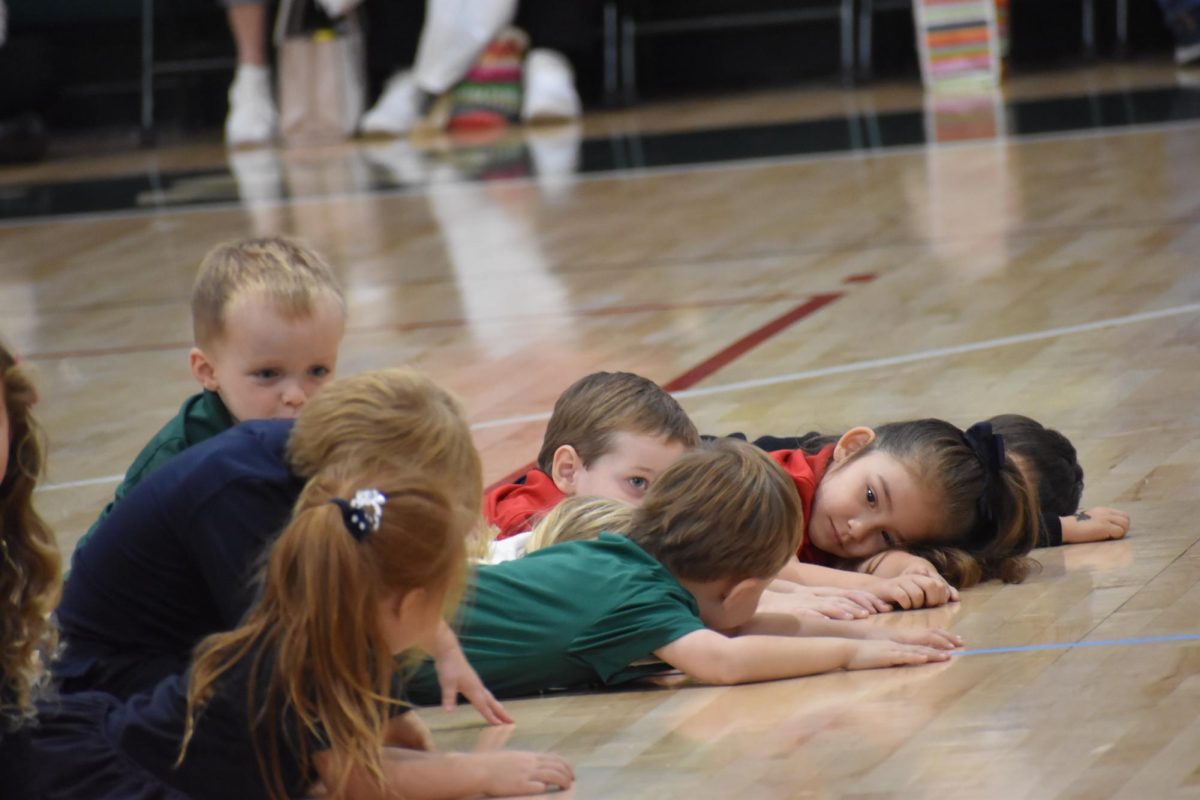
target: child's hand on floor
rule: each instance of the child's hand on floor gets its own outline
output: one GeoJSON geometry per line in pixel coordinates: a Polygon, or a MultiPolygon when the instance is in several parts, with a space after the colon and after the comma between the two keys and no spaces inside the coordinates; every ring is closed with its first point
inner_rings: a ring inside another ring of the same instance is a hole
{"type": "Polygon", "coordinates": [[[886,639],[897,643],[923,646],[941,650],[948,650],[958,648],[964,644],[960,636],[940,628],[903,628],[874,626],[867,638],[882,640],[886,639]]]}
{"type": "Polygon", "coordinates": [[[830,589],[794,585],[786,593],[772,590],[763,593],[758,606],[758,612],[781,613],[814,616],[839,620],[861,619],[879,610],[890,610],[890,606],[866,591],[830,589]]]}
{"type": "Polygon", "coordinates": [[[845,668],[851,670],[922,664],[949,660],[950,654],[945,651],[925,646],[901,643],[890,640],[867,639],[856,642],[856,646],[845,668]]]}
{"type": "Polygon", "coordinates": [[[501,704],[487,688],[467,660],[452,630],[443,622],[439,627],[435,641],[427,649],[433,655],[438,682],[442,692],[442,708],[450,712],[456,706],[458,694],[463,695],[488,723],[494,725],[510,723],[514,721],[501,704]]]}
{"type": "Polygon", "coordinates": [[[484,794],[491,797],[528,795],[547,792],[554,788],[567,790],[574,782],[573,770],[567,761],[557,754],[532,752],[502,751],[493,753],[477,753],[470,756],[472,768],[478,768],[486,777],[484,794]]]}
{"type": "Polygon", "coordinates": [[[410,710],[390,720],[386,730],[385,745],[413,750],[432,751],[435,747],[431,731],[415,711],[410,710]]]}
{"type": "Polygon", "coordinates": [[[1128,514],[1115,509],[1104,507],[1096,507],[1079,511],[1074,515],[1062,518],[1063,544],[1095,542],[1123,538],[1129,530],[1130,518],[1128,514]]]}
{"type": "Polygon", "coordinates": [[[866,590],[816,586],[809,589],[817,597],[836,598],[841,598],[858,606],[871,613],[885,613],[891,611],[891,606],[881,598],[866,590]]]}
{"type": "Polygon", "coordinates": [[[904,574],[891,578],[879,578],[870,590],[880,598],[903,609],[930,608],[959,600],[959,592],[942,578],[919,574],[904,574]]]}

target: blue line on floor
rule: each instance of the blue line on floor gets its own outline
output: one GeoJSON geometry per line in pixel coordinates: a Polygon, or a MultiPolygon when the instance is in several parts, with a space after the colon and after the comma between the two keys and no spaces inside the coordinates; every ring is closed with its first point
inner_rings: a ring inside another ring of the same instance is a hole
{"type": "Polygon", "coordinates": [[[953,653],[958,656],[1053,650],[1065,650],[1088,647],[1131,645],[1200,640],[1200,633],[1195,634],[1183,634],[1086,641],[1042,644],[991,648],[969,649],[953,653]]]}

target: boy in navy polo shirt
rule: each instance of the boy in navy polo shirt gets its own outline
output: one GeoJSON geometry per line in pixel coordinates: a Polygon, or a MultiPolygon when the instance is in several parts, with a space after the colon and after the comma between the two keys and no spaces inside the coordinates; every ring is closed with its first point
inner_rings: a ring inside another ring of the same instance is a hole
{"type": "MultiPolygon", "coordinates": [[[[371,371],[333,382],[307,404],[296,420],[261,420],[244,423],[183,452],[136,487],[98,527],[88,547],[78,551],[57,612],[65,649],[52,668],[63,694],[95,690],[126,698],[186,669],[193,647],[207,635],[235,628],[257,592],[254,582],[261,555],[284,527],[309,477],[334,464],[375,462],[397,470],[414,469],[463,487],[462,503],[478,503],[480,466],[459,402],[427,378],[409,370],[371,371]]],[[[490,722],[510,721],[461,655],[454,633],[445,625],[428,648],[439,662],[439,679],[451,698],[462,691],[490,722]]]]}
{"type": "Polygon", "coordinates": [[[204,391],[187,399],[178,413],[146,445],[129,468],[115,495],[80,541],[80,547],[91,538],[97,528],[135,486],[177,454],[249,419],[293,419],[307,400],[333,377],[345,324],[345,299],[330,267],[318,253],[296,241],[277,237],[236,241],[215,247],[203,260],[191,299],[195,345],[189,353],[190,370],[204,391]]]}

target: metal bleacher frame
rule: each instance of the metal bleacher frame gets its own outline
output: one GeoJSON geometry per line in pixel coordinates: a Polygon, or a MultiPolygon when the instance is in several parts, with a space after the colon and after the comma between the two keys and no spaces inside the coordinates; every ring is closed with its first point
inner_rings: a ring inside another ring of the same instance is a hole
{"type": "Polygon", "coordinates": [[[140,137],[144,146],[153,143],[155,134],[155,78],[160,75],[189,73],[203,71],[233,70],[236,66],[236,60],[232,55],[207,58],[192,58],[157,61],[155,57],[156,46],[155,17],[157,0],[142,0],[141,39],[141,74],[140,137]]]}
{"type": "Polygon", "coordinates": [[[604,58],[605,94],[609,102],[632,103],[637,100],[637,69],[636,64],[637,42],[639,37],[796,24],[818,20],[835,19],[839,20],[840,64],[842,77],[847,82],[854,81],[856,58],[854,43],[855,0],[830,0],[824,3],[806,2],[803,7],[755,12],[734,12],[667,19],[643,20],[636,15],[637,0],[606,0],[604,7],[604,58]]]}

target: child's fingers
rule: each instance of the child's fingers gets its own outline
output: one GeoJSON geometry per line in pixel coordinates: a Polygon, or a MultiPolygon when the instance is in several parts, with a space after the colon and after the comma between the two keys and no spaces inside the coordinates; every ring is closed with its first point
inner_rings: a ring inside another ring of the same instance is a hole
{"type": "MultiPolygon", "coordinates": [[[[481,686],[469,694],[465,694],[469,702],[488,723],[494,725],[509,724],[514,722],[513,718],[507,713],[503,706],[494,696],[491,692],[481,686]]],[[[456,703],[456,694],[443,691],[443,705],[446,710],[452,710],[456,703]]]]}
{"type": "Polygon", "coordinates": [[[941,629],[931,629],[927,631],[928,637],[926,644],[935,648],[944,650],[957,648],[963,646],[963,641],[961,637],[948,631],[941,629]]]}
{"type": "Polygon", "coordinates": [[[871,613],[883,613],[890,610],[890,606],[876,595],[870,592],[859,590],[848,590],[848,597],[859,606],[871,613]]]}
{"type": "Polygon", "coordinates": [[[895,581],[885,594],[885,598],[893,605],[906,610],[913,608],[915,600],[913,593],[914,586],[908,581],[895,581]]]}
{"type": "Polygon", "coordinates": [[[563,789],[569,786],[574,782],[574,773],[569,763],[563,757],[550,753],[542,755],[539,759],[538,779],[545,783],[556,785],[563,789]]]}
{"type": "Polygon", "coordinates": [[[842,619],[857,619],[869,616],[869,611],[856,603],[843,598],[825,598],[825,606],[827,610],[835,612],[837,616],[831,618],[842,619]]]}
{"type": "Polygon", "coordinates": [[[506,710],[501,702],[496,699],[490,692],[487,691],[486,710],[480,709],[487,721],[491,724],[495,725],[512,724],[515,720],[506,710]]]}
{"type": "Polygon", "coordinates": [[[951,658],[951,654],[945,651],[932,648],[921,648],[921,651],[914,654],[915,659],[912,663],[927,663],[947,661],[951,658]]]}

